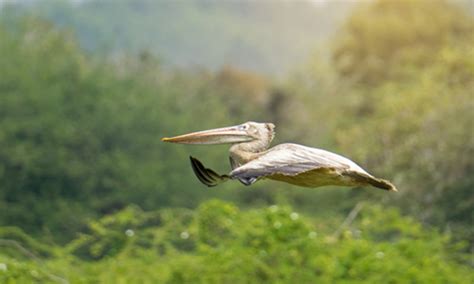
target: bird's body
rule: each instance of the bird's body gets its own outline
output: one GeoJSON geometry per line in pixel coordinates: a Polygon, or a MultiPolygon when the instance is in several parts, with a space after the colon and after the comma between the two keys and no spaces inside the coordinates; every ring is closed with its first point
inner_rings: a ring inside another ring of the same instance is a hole
{"type": "Polygon", "coordinates": [[[348,159],[333,153],[323,150],[290,143],[284,143],[276,146],[264,152],[258,157],[233,170],[230,174],[231,177],[250,177],[257,175],[271,179],[290,183],[296,185],[307,187],[316,187],[328,185],[350,185],[354,183],[350,177],[343,175],[347,172],[359,172],[369,175],[363,169],[348,159]]]}
{"type": "Polygon", "coordinates": [[[230,150],[230,158],[232,170],[228,175],[220,175],[211,169],[205,168],[201,162],[191,156],[191,161],[194,172],[200,181],[209,186],[214,186],[230,179],[238,180],[247,186],[259,180],[266,178],[305,187],[317,187],[330,185],[345,186],[359,186],[370,185],[387,190],[396,191],[395,187],[389,182],[372,176],[354,162],[340,155],[327,151],[291,143],[281,144],[269,149],[268,148],[274,136],[274,125],[270,123],[262,123],[248,122],[238,126],[192,133],[171,138],[164,138],[163,141],[190,144],[213,144],[232,143],[230,150]]]}

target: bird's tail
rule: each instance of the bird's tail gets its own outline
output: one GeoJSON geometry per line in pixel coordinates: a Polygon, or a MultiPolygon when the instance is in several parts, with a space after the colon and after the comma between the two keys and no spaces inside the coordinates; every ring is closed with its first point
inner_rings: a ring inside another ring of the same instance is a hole
{"type": "Polygon", "coordinates": [[[390,182],[386,180],[373,177],[373,176],[368,175],[357,172],[350,172],[349,175],[350,176],[356,180],[362,183],[368,184],[373,186],[384,190],[397,192],[398,191],[396,187],[390,182]]]}
{"type": "Polygon", "coordinates": [[[390,182],[386,180],[382,179],[374,178],[370,178],[367,180],[369,184],[375,187],[386,190],[391,191],[397,192],[398,191],[396,187],[390,182]]]}

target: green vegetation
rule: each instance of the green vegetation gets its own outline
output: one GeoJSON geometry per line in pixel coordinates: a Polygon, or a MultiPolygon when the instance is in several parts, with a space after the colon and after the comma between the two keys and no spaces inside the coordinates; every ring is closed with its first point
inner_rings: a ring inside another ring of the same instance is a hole
{"type": "MultiPolygon", "coordinates": [[[[327,51],[316,50],[302,65],[290,58],[296,69],[280,81],[230,66],[212,72],[201,69],[170,70],[152,53],[147,51],[114,57],[110,49],[83,50],[84,39],[45,20],[6,8],[0,12],[0,65],[0,283],[56,282],[117,283],[240,283],[257,282],[280,283],[336,282],[401,283],[470,283],[474,281],[472,254],[474,246],[473,212],[474,102],[474,25],[471,17],[455,4],[445,1],[377,1],[359,5],[332,39],[327,51]],[[223,173],[229,167],[225,147],[198,147],[162,144],[161,137],[248,121],[271,121],[277,125],[276,144],[289,140],[338,152],[352,159],[374,174],[392,180],[401,192],[392,195],[379,190],[336,188],[311,190],[263,180],[248,188],[234,182],[214,188],[204,188],[194,176],[187,160],[190,154],[223,173]]],[[[81,27],[95,1],[86,1],[77,15],[64,14],[63,26],[74,20],[81,27]]],[[[108,43],[115,36],[104,23],[97,22],[92,30],[108,43]]],[[[201,18],[207,8],[226,19],[212,3],[198,2],[185,9],[189,13],[199,6],[201,18]]],[[[49,9],[74,9],[68,3],[43,7],[38,15],[50,15],[49,9]]],[[[154,1],[144,2],[150,14],[161,6],[154,1]]],[[[160,26],[159,33],[177,35],[177,31],[160,26]]],[[[129,5],[122,1],[115,8],[126,12],[129,5]]],[[[234,32],[245,33],[244,28],[235,28],[234,32]]],[[[139,30],[143,22],[130,27],[139,30]]],[[[129,44],[139,44],[132,37],[129,44]]]]}
{"type": "Polygon", "coordinates": [[[269,283],[311,282],[332,283],[340,281],[354,283],[407,283],[469,283],[474,281],[474,273],[466,266],[460,265],[452,257],[455,252],[459,258],[464,256],[459,249],[450,245],[449,236],[424,228],[411,218],[403,217],[394,209],[385,209],[379,206],[363,206],[356,220],[341,227],[326,220],[308,218],[292,211],[289,207],[272,206],[255,210],[241,211],[231,203],[213,200],[201,204],[195,211],[177,209],[146,212],[135,206],[130,206],[114,214],[89,223],[87,231],[62,249],[56,248],[57,254],[40,262],[29,259],[13,251],[0,258],[0,263],[6,264],[6,270],[0,273],[0,281],[59,281],[66,276],[70,282],[113,283],[246,283],[250,282],[269,283]]]}

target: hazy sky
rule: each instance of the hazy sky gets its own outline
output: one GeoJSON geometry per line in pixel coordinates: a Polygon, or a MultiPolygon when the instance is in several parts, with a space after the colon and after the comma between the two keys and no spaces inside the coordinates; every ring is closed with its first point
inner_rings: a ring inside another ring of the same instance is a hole
{"type": "MultiPolygon", "coordinates": [[[[10,3],[27,2],[34,2],[43,1],[41,0],[0,0],[0,6],[2,6],[6,3],[10,3]]],[[[316,5],[320,5],[334,0],[286,0],[289,1],[307,1],[315,3],[316,5]]],[[[363,1],[365,0],[338,0],[342,2],[348,2],[363,1]]],[[[76,3],[87,1],[88,0],[68,0],[68,1],[76,3]]],[[[174,1],[172,0],[161,0],[164,1],[174,1]]],[[[129,0],[132,1],[134,0],[129,0]]]]}

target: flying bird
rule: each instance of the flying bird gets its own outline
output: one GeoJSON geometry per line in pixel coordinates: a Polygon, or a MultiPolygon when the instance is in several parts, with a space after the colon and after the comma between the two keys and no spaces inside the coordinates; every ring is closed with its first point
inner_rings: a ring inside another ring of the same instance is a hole
{"type": "Polygon", "coordinates": [[[352,187],[369,185],[378,188],[390,191],[397,191],[396,187],[388,181],[373,176],[349,159],[334,153],[324,150],[291,143],[285,143],[269,148],[270,144],[274,137],[274,123],[259,123],[250,121],[236,126],[227,127],[195,132],[168,138],[163,138],[162,141],[167,142],[186,144],[233,144],[230,148],[230,164],[232,169],[229,174],[218,174],[214,170],[207,168],[196,158],[190,157],[191,165],[196,176],[205,185],[212,187],[229,180],[238,180],[245,185],[250,185],[261,179],[265,178],[288,183],[299,186],[312,188],[331,185],[352,187]]]}

